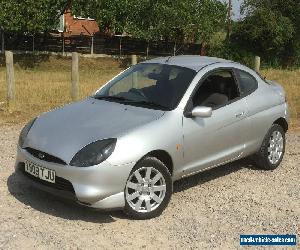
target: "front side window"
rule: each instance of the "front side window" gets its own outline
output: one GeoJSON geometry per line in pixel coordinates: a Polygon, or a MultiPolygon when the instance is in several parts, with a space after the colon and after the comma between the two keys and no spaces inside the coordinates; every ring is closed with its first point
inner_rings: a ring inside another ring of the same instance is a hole
{"type": "Polygon", "coordinates": [[[237,70],[237,74],[238,74],[240,90],[242,95],[248,95],[250,94],[258,88],[258,83],[256,79],[251,75],[249,73],[239,70],[237,70]]]}
{"type": "Polygon", "coordinates": [[[138,105],[145,105],[150,104],[147,106],[155,107],[155,105],[159,108],[167,110],[172,110],[177,106],[191,82],[196,75],[195,71],[187,68],[169,65],[159,64],[140,64],[133,66],[114,79],[98,92],[94,97],[98,99],[105,99],[113,101],[123,102],[127,104],[138,105]]]}
{"type": "Polygon", "coordinates": [[[203,106],[210,107],[214,109],[224,106],[231,102],[235,99],[239,97],[239,93],[235,79],[232,71],[226,69],[218,70],[213,72],[204,78],[200,84],[200,85],[192,99],[194,107],[199,106],[203,106]]]}

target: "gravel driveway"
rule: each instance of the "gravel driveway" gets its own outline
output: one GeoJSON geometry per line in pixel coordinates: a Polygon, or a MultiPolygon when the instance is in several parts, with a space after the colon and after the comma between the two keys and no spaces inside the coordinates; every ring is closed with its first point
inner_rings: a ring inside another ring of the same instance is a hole
{"type": "Polygon", "coordinates": [[[239,234],[297,234],[298,242],[300,235],[300,132],[288,134],[287,152],[283,163],[279,169],[269,172],[256,169],[244,161],[226,165],[180,181],[175,183],[175,192],[167,209],[160,217],[146,221],[135,221],[127,219],[122,212],[99,212],[60,200],[41,191],[33,189],[22,177],[13,173],[15,150],[20,126],[0,126],[0,249],[97,249],[120,248],[131,249],[135,248],[186,249],[196,248],[203,249],[234,249],[239,248],[239,234]]]}

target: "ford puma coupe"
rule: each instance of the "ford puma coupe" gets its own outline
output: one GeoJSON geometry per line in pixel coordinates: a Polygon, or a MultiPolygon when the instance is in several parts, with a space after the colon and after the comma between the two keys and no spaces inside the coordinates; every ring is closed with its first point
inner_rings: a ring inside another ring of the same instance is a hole
{"type": "Polygon", "coordinates": [[[167,206],[171,198],[173,182],[184,177],[243,158],[251,156],[259,167],[269,170],[276,169],[281,162],[285,151],[285,134],[288,129],[289,112],[284,90],[279,84],[263,79],[254,71],[240,64],[222,59],[196,56],[177,56],[150,60],[131,67],[118,75],[98,90],[94,95],[83,100],[43,114],[28,123],[22,130],[19,138],[16,162],[16,171],[20,171],[32,181],[37,187],[74,200],[86,206],[102,209],[122,209],[130,216],[137,219],[148,219],[159,215],[167,206]]]}

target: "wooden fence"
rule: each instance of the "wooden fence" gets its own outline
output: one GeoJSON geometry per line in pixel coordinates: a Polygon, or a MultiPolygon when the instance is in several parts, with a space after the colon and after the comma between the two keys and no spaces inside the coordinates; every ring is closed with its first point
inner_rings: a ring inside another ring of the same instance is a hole
{"type": "Polygon", "coordinates": [[[113,36],[109,36],[102,34],[97,34],[92,37],[90,36],[77,36],[65,37],[60,33],[28,35],[13,33],[4,33],[4,50],[23,51],[42,51],[62,53],[69,52],[77,52],[85,54],[92,54],[127,55],[135,54],[140,55],[145,55],[164,56],[177,54],[190,54],[199,55],[201,51],[201,45],[188,43],[183,44],[166,41],[153,41],[149,42],[131,37],[113,36]]]}

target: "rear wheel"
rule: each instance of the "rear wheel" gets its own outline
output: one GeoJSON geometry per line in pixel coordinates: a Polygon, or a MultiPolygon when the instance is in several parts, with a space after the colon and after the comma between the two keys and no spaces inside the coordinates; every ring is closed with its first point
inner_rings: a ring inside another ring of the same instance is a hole
{"type": "Polygon", "coordinates": [[[255,160],[257,165],[261,168],[268,170],[273,170],[277,168],[280,164],[283,158],[285,151],[285,143],[286,145],[285,137],[285,133],[283,129],[280,125],[276,124],[273,124],[265,138],[259,151],[256,155],[255,160]]]}
{"type": "Polygon", "coordinates": [[[172,192],[172,183],[171,176],[168,170],[164,164],[156,158],[152,157],[147,157],[142,160],[135,166],[131,172],[127,181],[126,186],[124,191],[125,197],[125,212],[130,216],[136,219],[147,219],[155,217],[161,214],[168,204],[170,200],[172,192]]]}

